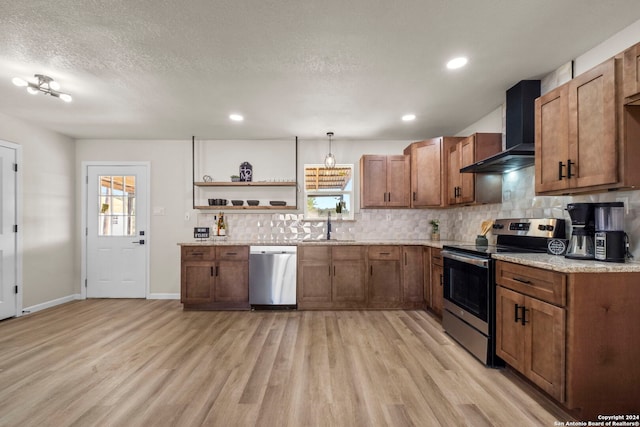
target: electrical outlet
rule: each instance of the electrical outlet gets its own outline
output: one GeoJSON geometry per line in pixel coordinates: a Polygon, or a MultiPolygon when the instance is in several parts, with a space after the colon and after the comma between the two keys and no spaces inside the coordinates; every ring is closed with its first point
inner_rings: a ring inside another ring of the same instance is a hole
{"type": "Polygon", "coordinates": [[[189,221],[190,219],[190,213],[188,212],[186,212],[184,217],[185,221],[189,221]]]}

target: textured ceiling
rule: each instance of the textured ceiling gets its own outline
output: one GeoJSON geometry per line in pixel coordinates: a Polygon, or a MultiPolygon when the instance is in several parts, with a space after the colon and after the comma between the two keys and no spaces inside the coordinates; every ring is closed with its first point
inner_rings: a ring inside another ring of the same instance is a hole
{"type": "Polygon", "coordinates": [[[0,18],[0,111],[75,138],[160,139],[186,139],[191,135],[214,139],[267,139],[292,137],[319,138],[332,129],[338,139],[416,139],[455,133],[501,105],[505,90],[519,80],[540,77],[579,55],[640,18],[639,0],[349,0],[235,0],[178,2],[174,0],[29,0],[3,0],[0,18]],[[46,96],[31,96],[10,82],[14,76],[29,78],[36,73],[49,74],[75,99],[71,104],[46,96]],[[452,72],[445,70],[445,61],[457,55],[468,55],[470,62],[466,68],[452,72]],[[238,124],[227,119],[231,112],[243,113],[245,121],[238,124]],[[417,114],[416,122],[404,123],[399,118],[408,111],[417,114]]]}

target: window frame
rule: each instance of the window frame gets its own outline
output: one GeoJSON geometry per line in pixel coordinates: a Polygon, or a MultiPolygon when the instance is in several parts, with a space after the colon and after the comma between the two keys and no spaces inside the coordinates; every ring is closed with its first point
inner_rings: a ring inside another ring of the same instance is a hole
{"type": "Polygon", "coordinates": [[[346,213],[338,214],[335,209],[331,210],[332,215],[332,219],[351,220],[355,220],[355,189],[354,191],[355,168],[355,164],[336,164],[334,168],[326,168],[324,164],[309,163],[311,164],[303,164],[303,215],[305,220],[313,221],[316,220],[324,220],[327,218],[318,216],[311,216],[308,206],[309,197],[319,196],[330,197],[339,197],[345,195],[349,198],[350,204],[346,213]],[[350,185],[347,186],[348,189],[342,190],[338,189],[334,190],[308,190],[306,183],[306,174],[308,168],[336,169],[343,168],[349,168],[351,171],[350,185]]]}

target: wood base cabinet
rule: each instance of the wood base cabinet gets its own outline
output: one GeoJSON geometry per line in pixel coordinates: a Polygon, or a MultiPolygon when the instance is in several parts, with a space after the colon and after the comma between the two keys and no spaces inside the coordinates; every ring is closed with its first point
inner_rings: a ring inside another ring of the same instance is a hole
{"type": "Polygon", "coordinates": [[[424,279],[423,252],[423,247],[419,246],[402,246],[402,292],[403,308],[413,305],[417,308],[424,307],[424,297],[423,289],[424,279]]]}
{"type": "Polygon", "coordinates": [[[596,420],[599,414],[640,414],[640,362],[640,312],[637,308],[640,304],[640,273],[562,273],[500,261],[496,264],[497,299],[496,310],[496,343],[498,356],[567,408],[580,420],[596,420]]]}
{"type": "Polygon", "coordinates": [[[368,249],[368,269],[369,273],[368,277],[369,301],[368,306],[374,308],[402,308],[401,269],[401,248],[398,246],[370,246],[368,249]]]}
{"type": "Polygon", "coordinates": [[[365,308],[384,309],[415,309],[424,307],[424,295],[423,246],[375,245],[360,246],[356,245],[335,246],[331,245],[303,245],[298,248],[298,268],[297,301],[299,310],[344,309],[361,309],[365,308]]]}
{"type": "Polygon", "coordinates": [[[317,246],[301,246],[298,250],[298,270],[297,297],[298,309],[318,309],[359,308],[366,307],[365,264],[364,248],[360,246],[317,246]]]}
{"type": "Polygon", "coordinates": [[[443,294],[444,274],[443,261],[440,248],[431,248],[431,266],[430,270],[431,274],[430,286],[431,290],[430,295],[430,305],[428,306],[437,316],[442,317],[443,303],[443,294]]]}
{"type": "Polygon", "coordinates": [[[181,246],[181,299],[184,309],[200,309],[205,310],[228,309],[249,309],[248,270],[249,250],[248,246],[181,246]]]}
{"type": "Polygon", "coordinates": [[[496,349],[497,354],[507,363],[519,371],[559,402],[564,402],[564,392],[565,329],[565,310],[561,308],[507,289],[499,286],[496,295],[497,300],[496,349]]]}

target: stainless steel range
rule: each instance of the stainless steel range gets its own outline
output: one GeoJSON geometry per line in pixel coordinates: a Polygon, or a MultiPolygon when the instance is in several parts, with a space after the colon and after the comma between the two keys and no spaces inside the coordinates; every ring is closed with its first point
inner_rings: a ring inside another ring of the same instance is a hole
{"type": "Polygon", "coordinates": [[[493,367],[504,366],[504,362],[495,355],[495,298],[496,292],[494,254],[503,253],[546,252],[548,238],[565,238],[565,223],[563,219],[543,218],[541,219],[496,219],[492,227],[492,233],[497,236],[496,245],[478,246],[472,244],[466,245],[445,245],[442,252],[444,267],[444,297],[443,326],[446,332],[486,365],[493,367]]]}

